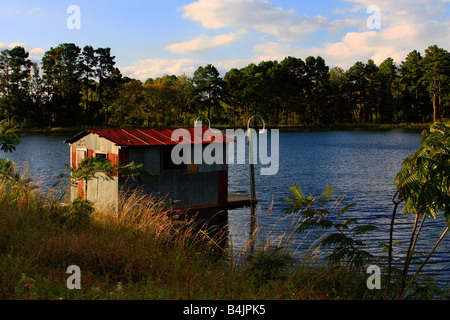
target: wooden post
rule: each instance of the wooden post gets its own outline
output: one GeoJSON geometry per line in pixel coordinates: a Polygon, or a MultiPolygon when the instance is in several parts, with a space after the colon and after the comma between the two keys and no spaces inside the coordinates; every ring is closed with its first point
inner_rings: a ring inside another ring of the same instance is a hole
{"type": "Polygon", "coordinates": [[[255,177],[254,168],[254,154],[253,145],[252,132],[248,126],[248,132],[249,154],[249,158],[250,180],[250,198],[251,210],[250,233],[250,249],[252,253],[254,251],[255,241],[254,237],[256,222],[256,205],[254,201],[256,198],[255,177]]]}
{"type": "Polygon", "coordinates": [[[250,178],[251,196],[251,200],[256,199],[255,177],[254,168],[254,155],[253,144],[252,133],[249,128],[248,133],[249,153],[250,178]]]}
{"type": "MultiPolygon", "coordinates": [[[[256,117],[260,117],[264,124],[264,120],[258,115],[253,115],[248,121],[247,129],[248,137],[249,148],[249,152],[250,184],[250,188],[251,200],[250,198],[251,207],[250,242],[250,248],[253,252],[254,248],[254,236],[256,224],[256,192],[255,181],[254,162],[255,164],[253,145],[253,137],[252,132],[250,129],[250,123],[251,119],[255,117],[255,127],[257,127],[257,121],[256,117]]],[[[257,142],[257,136],[255,140],[257,142]]],[[[265,124],[264,127],[265,129],[265,124]]]]}

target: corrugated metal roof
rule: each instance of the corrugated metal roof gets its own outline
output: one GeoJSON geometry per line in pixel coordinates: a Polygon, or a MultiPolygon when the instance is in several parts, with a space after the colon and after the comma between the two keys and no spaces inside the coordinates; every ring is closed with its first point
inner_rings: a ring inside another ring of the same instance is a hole
{"type": "Polygon", "coordinates": [[[146,146],[169,145],[177,145],[180,141],[172,140],[172,135],[175,130],[180,129],[184,129],[188,131],[191,137],[190,144],[197,143],[226,142],[232,142],[235,141],[221,134],[217,136],[209,133],[207,127],[202,127],[202,141],[194,133],[194,127],[187,127],[185,128],[118,128],[96,129],[87,129],[64,142],[67,143],[74,143],[88,134],[93,133],[98,135],[121,146],[146,146]]]}

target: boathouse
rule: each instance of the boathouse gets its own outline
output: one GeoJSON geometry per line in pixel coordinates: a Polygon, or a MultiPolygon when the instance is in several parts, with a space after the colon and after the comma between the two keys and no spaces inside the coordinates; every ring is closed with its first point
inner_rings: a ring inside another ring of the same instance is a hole
{"type": "MultiPolygon", "coordinates": [[[[196,128],[183,128],[190,134],[191,140],[172,139],[173,131],[181,128],[126,128],[86,129],[64,142],[70,145],[70,163],[75,166],[85,159],[95,157],[104,157],[114,163],[126,164],[132,162],[143,165],[143,169],[148,173],[149,177],[138,185],[146,194],[153,194],[163,199],[167,207],[176,208],[202,209],[213,208],[225,208],[245,205],[251,202],[247,196],[228,195],[228,184],[227,143],[234,141],[221,134],[216,134],[212,137],[207,134],[208,128],[202,127],[200,139],[195,133],[196,128]],[[219,143],[223,151],[223,160],[216,163],[208,164],[204,162],[198,164],[184,163],[178,164],[174,163],[171,156],[172,150],[178,143],[187,143],[194,149],[196,144],[201,144],[201,151],[214,143],[219,143]]],[[[77,182],[77,185],[71,187],[70,194],[71,201],[79,197],[92,201],[96,207],[111,207],[117,209],[121,192],[137,186],[126,178],[118,176],[111,179],[104,179],[100,178],[77,182]]]]}

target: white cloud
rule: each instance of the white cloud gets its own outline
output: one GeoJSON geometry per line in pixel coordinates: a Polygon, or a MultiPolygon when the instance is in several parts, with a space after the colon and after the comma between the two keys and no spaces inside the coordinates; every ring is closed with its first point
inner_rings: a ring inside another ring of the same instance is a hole
{"type": "Polygon", "coordinates": [[[169,52],[180,54],[203,54],[212,49],[220,47],[225,47],[236,41],[240,39],[242,34],[246,33],[245,29],[241,29],[238,31],[233,33],[217,35],[215,36],[200,35],[189,41],[167,45],[166,48],[169,52]]]}
{"type": "Polygon", "coordinates": [[[46,51],[45,49],[41,48],[34,48],[29,51],[30,57],[31,60],[36,62],[40,62],[46,51]]]}
{"type": "Polygon", "coordinates": [[[25,43],[16,42],[12,42],[14,43],[9,43],[11,44],[7,45],[7,48],[11,49],[17,46],[28,47],[25,43]]]}
{"type": "MultiPolygon", "coordinates": [[[[390,56],[399,64],[405,59],[408,53],[415,49],[422,52],[429,46],[435,44],[449,51],[450,37],[450,19],[442,17],[442,11],[436,10],[440,7],[436,0],[418,0],[414,2],[403,0],[395,1],[379,0],[382,26],[380,30],[371,31],[366,27],[359,30],[347,33],[338,40],[325,43],[310,47],[305,47],[300,44],[269,42],[260,44],[254,47],[255,59],[260,60],[281,60],[290,55],[302,58],[319,55],[325,59],[328,65],[348,68],[357,61],[367,62],[370,58],[379,64],[390,56]]],[[[350,10],[358,11],[366,9],[368,5],[372,4],[372,0],[347,0],[356,4],[350,10]]],[[[365,26],[365,20],[361,23],[365,26]]]]}
{"type": "Polygon", "coordinates": [[[155,78],[167,75],[176,75],[178,76],[184,74],[190,77],[192,77],[196,69],[201,66],[205,66],[208,64],[213,64],[219,71],[222,77],[230,70],[233,68],[242,68],[258,60],[253,57],[251,58],[239,59],[217,60],[211,61],[187,59],[150,59],[142,60],[130,66],[120,67],[121,73],[125,76],[143,81],[147,80],[149,78],[155,78]]]}
{"type": "Polygon", "coordinates": [[[27,14],[31,15],[34,14],[39,13],[41,10],[41,8],[34,8],[32,9],[27,11],[27,14]]]}
{"type": "Polygon", "coordinates": [[[35,15],[40,13],[41,12],[41,8],[36,7],[31,9],[23,7],[24,8],[16,9],[7,9],[6,12],[7,14],[12,15],[35,15]]]}
{"type": "Polygon", "coordinates": [[[252,28],[261,33],[273,35],[281,41],[296,41],[305,39],[312,33],[321,29],[331,27],[326,17],[320,15],[312,17],[298,15],[293,9],[287,10],[274,6],[267,0],[199,0],[183,7],[185,18],[200,22],[202,26],[211,29],[216,29],[229,27],[248,28],[252,28]]]}
{"type": "Polygon", "coordinates": [[[348,68],[357,61],[367,62],[370,59],[379,64],[389,57],[393,58],[396,63],[401,63],[406,57],[408,53],[415,49],[422,52],[429,46],[435,44],[448,50],[448,45],[450,42],[450,22],[421,25],[406,23],[391,26],[379,31],[353,32],[347,33],[340,41],[327,43],[322,47],[312,47],[308,48],[301,46],[294,46],[290,44],[282,44],[274,42],[262,44],[255,46],[255,57],[259,60],[281,60],[290,55],[305,58],[310,55],[315,56],[319,55],[323,57],[329,66],[339,66],[343,68],[348,68]]]}
{"type": "Polygon", "coordinates": [[[149,78],[154,78],[161,77],[165,75],[176,75],[178,76],[184,74],[190,77],[192,77],[196,69],[201,66],[206,66],[207,64],[211,64],[215,66],[221,74],[222,78],[231,68],[243,68],[256,60],[253,56],[252,58],[238,59],[233,58],[224,60],[196,60],[187,58],[179,59],[151,59],[141,60],[130,66],[119,66],[121,73],[125,76],[143,81],[147,80],[149,78]]]}
{"type": "MultiPolygon", "coordinates": [[[[398,64],[402,61],[410,51],[416,49],[423,52],[428,46],[436,44],[447,49],[450,42],[450,19],[444,17],[442,8],[438,1],[432,0],[419,0],[415,1],[405,0],[392,1],[384,0],[379,0],[378,5],[381,10],[381,18],[382,28],[376,32],[367,30],[357,33],[349,33],[344,36],[341,41],[332,44],[328,44],[325,49],[326,54],[333,56],[336,58],[340,57],[348,65],[351,58],[361,60],[373,59],[377,63],[381,63],[385,58],[392,57],[398,64]]],[[[362,5],[367,6],[373,2],[369,0],[348,0],[356,3],[356,6],[362,5]]]]}
{"type": "MultiPolygon", "coordinates": [[[[445,7],[450,0],[376,0],[381,10],[381,30],[369,30],[366,25],[366,19],[371,15],[366,12],[368,6],[374,4],[372,0],[344,0],[352,6],[337,10],[340,20],[319,16],[311,17],[301,16],[294,11],[275,7],[268,0],[197,0],[183,7],[184,17],[199,22],[204,27],[210,29],[234,28],[258,31],[261,35],[261,42],[253,47],[253,56],[233,56],[228,59],[203,61],[190,59],[151,59],[139,61],[132,66],[121,68],[123,74],[143,80],[169,74],[179,75],[185,73],[190,77],[199,66],[213,63],[223,74],[233,68],[242,68],[251,63],[258,63],[264,60],[281,60],[288,56],[294,56],[304,59],[309,56],[322,56],[330,67],[337,66],[347,69],[357,61],[367,62],[371,58],[378,64],[391,56],[398,64],[405,59],[408,53],[415,49],[422,52],[429,46],[435,44],[445,49],[450,50],[450,19],[445,7]],[[302,42],[300,41],[318,30],[327,30],[329,36],[326,40],[302,42]],[[346,27],[352,27],[351,32],[342,33],[346,27]],[[271,35],[276,37],[265,37],[271,35]]],[[[200,54],[217,47],[223,47],[241,39],[238,31],[216,36],[199,36],[188,41],[172,44],[166,47],[169,51],[184,54],[200,54]]]]}
{"type": "Polygon", "coordinates": [[[232,59],[216,61],[213,64],[224,77],[225,73],[234,68],[238,69],[243,68],[247,66],[251,63],[255,62],[255,59],[251,58],[239,59],[230,58],[232,59]]]}
{"type": "Polygon", "coordinates": [[[151,59],[141,60],[134,64],[134,65],[122,67],[118,66],[122,74],[131,78],[138,79],[144,81],[149,78],[155,78],[160,77],[166,75],[172,75],[191,74],[203,63],[192,59],[184,58],[182,59],[151,59]]]}

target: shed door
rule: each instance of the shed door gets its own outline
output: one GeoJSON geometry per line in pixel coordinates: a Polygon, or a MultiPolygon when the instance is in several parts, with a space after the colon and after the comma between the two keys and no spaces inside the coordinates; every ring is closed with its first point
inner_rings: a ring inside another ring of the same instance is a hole
{"type": "MultiPolygon", "coordinates": [[[[81,197],[81,198],[85,199],[86,192],[86,188],[85,181],[83,180],[79,180],[77,183],[78,188],[77,189],[77,197],[81,197]]],[[[77,167],[86,157],[86,151],[84,150],[77,150],[76,153],[76,161],[77,167]]]]}

